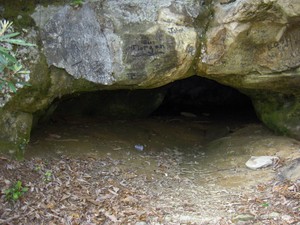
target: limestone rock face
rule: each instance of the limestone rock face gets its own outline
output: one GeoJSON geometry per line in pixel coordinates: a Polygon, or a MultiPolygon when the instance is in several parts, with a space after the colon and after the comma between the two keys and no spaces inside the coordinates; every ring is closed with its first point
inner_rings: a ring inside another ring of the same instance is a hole
{"type": "MultiPolygon", "coordinates": [[[[206,41],[202,45],[202,53],[198,65],[198,69],[208,75],[220,76],[236,74],[239,75],[258,74],[256,79],[259,79],[259,75],[274,74],[280,72],[295,69],[300,66],[300,31],[299,27],[300,15],[300,3],[296,0],[292,1],[274,0],[256,0],[252,1],[246,0],[237,0],[226,3],[217,1],[213,2],[214,16],[206,33],[206,41]]],[[[242,85],[247,85],[247,78],[242,85]]]]}
{"type": "Polygon", "coordinates": [[[72,76],[77,79],[82,78],[97,84],[110,85],[130,85],[148,88],[162,85],[186,76],[195,56],[198,38],[193,23],[200,11],[199,1],[174,1],[170,0],[145,2],[141,0],[129,1],[110,0],[88,2],[81,7],[76,8],[66,5],[59,7],[37,7],[32,16],[42,32],[42,41],[48,65],[64,69],[72,76]]]}

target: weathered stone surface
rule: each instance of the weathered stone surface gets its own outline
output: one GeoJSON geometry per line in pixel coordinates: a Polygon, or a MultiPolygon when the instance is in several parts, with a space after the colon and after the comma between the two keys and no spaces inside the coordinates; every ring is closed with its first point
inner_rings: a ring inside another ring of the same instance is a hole
{"type": "Polygon", "coordinates": [[[297,68],[300,66],[300,43],[299,45],[300,32],[298,24],[300,20],[300,13],[290,9],[296,9],[300,7],[299,1],[279,1],[269,0],[265,1],[259,0],[252,1],[244,0],[238,0],[236,1],[231,1],[227,4],[220,4],[216,0],[213,5],[215,12],[214,17],[206,33],[206,41],[202,46],[202,53],[198,66],[199,71],[203,71],[207,74],[222,76],[229,74],[247,75],[253,73],[257,74],[257,80],[260,74],[272,74],[280,72],[297,68]]]}
{"type": "Polygon", "coordinates": [[[4,151],[3,150],[14,153],[17,152],[19,153],[20,150],[24,150],[27,144],[30,137],[31,126],[32,122],[32,114],[28,113],[20,112],[12,112],[4,110],[0,111],[1,116],[0,125],[1,129],[0,136],[0,151],[4,151]]]}
{"type": "Polygon", "coordinates": [[[294,160],[287,165],[280,169],[279,174],[278,173],[279,178],[283,181],[285,180],[289,180],[293,182],[300,182],[300,158],[298,158],[294,160]]]}
{"type": "Polygon", "coordinates": [[[295,138],[300,139],[300,97],[295,90],[294,94],[289,94],[269,92],[270,91],[264,92],[262,91],[258,93],[251,93],[252,101],[256,110],[258,117],[270,128],[280,134],[284,134],[295,138]]]}
{"type": "Polygon", "coordinates": [[[235,1],[213,1],[212,5],[214,10],[214,14],[206,33],[206,37],[201,44],[201,52],[200,59],[198,63],[198,73],[221,83],[237,88],[251,97],[258,115],[261,120],[272,129],[284,134],[299,138],[300,120],[299,96],[300,80],[300,29],[299,25],[300,19],[300,2],[296,0],[291,1],[275,0],[257,0],[253,1],[245,0],[237,0],[235,1]]]}
{"type": "Polygon", "coordinates": [[[146,88],[163,85],[179,78],[186,77],[196,53],[197,41],[197,34],[193,24],[200,11],[200,6],[198,1],[177,2],[169,0],[163,1],[153,1],[146,3],[140,0],[130,1],[111,1],[95,1],[87,3],[76,9],[67,5],[55,8],[51,7],[37,7],[32,16],[42,31],[42,40],[48,65],[65,69],[70,75],[77,79],[82,78],[92,82],[107,85],[134,85],[146,88]]]}

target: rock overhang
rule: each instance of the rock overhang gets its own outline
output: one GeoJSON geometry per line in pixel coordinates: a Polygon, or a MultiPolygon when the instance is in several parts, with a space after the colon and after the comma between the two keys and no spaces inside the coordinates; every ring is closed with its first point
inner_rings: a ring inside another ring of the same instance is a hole
{"type": "Polygon", "coordinates": [[[192,25],[197,16],[198,3],[192,1],[186,6],[182,3],[174,4],[170,1],[158,1],[147,3],[140,1],[96,1],[87,3],[77,9],[67,5],[56,8],[56,12],[50,7],[38,7],[36,12],[32,16],[41,30],[43,46],[48,65],[64,69],[76,79],[82,78],[95,83],[106,85],[129,85],[144,88],[160,86],[185,76],[192,64],[195,56],[198,42],[196,30],[192,25]],[[47,21],[40,17],[42,11],[49,17],[47,21]]]}

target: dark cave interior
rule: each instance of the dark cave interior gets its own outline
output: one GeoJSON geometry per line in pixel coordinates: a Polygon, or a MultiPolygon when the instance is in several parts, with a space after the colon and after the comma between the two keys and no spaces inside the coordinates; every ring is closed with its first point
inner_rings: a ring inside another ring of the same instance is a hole
{"type": "Polygon", "coordinates": [[[189,78],[175,82],[170,84],[164,100],[158,109],[153,114],[173,116],[179,115],[183,112],[188,112],[197,116],[208,115],[215,117],[225,116],[234,117],[238,115],[246,118],[256,118],[255,112],[250,98],[233,88],[220,84],[215,81],[205,78],[197,76],[194,76],[189,78]]]}
{"type": "Polygon", "coordinates": [[[176,81],[165,86],[159,88],[143,90],[125,90],[99,91],[79,94],[68,96],[54,102],[50,107],[44,116],[40,118],[40,122],[45,121],[55,122],[58,120],[70,117],[102,117],[112,119],[129,119],[153,117],[206,117],[208,116],[213,119],[224,119],[257,120],[250,98],[237,90],[227,86],[222,85],[212,80],[197,76],[192,77],[176,81]]]}

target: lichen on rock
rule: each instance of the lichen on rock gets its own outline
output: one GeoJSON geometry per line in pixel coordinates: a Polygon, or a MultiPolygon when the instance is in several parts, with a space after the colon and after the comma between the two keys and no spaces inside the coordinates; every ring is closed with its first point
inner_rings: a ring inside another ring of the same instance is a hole
{"type": "Polygon", "coordinates": [[[255,107],[257,114],[262,121],[269,127],[274,131],[280,134],[291,136],[295,138],[300,139],[300,104],[299,97],[291,94],[276,93],[268,92],[261,92],[257,95],[253,95],[253,103],[255,107]]]}

